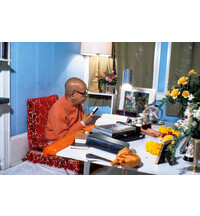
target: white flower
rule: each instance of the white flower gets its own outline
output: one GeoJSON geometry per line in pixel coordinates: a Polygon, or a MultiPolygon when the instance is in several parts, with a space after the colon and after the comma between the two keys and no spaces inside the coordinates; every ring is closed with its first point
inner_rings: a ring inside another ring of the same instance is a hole
{"type": "Polygon", "coordinates": [[[189,110],[189,105],[188,108],[185,110],[184,115],[189,118],[191,115],[192,117],[192,113],[190,109],[189,110]]]}
{"type": "Polygon", "coordinates": [[[191,93],[188,98],[189,101],[191,101],[194,97],[191,93]]]}
{"type": "Polygon", "coordinates": [[[197,110],[193,110],[193,117],[197,119],[198,120],[200,120],[200,108],[197,110]]]}
{"type": "Polygon", "coordinates": [[[175,124],[176,127],[179,127],[180,124],[177,122],[175,124]]]}

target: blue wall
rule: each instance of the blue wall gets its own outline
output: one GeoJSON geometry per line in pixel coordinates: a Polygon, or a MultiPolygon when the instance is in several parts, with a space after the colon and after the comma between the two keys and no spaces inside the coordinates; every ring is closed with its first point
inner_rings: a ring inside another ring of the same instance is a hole
{"type": "Polygon", "coordinates": [[[84,71],[84,57],[80,55],[80,43],[70,43],[52,42],[48,43],[44,42],[18,42],[20,43],[13,42],[11,45],[11,136],[26,132],[27,131],[26,124],[26,120],[27,116],[26,111],[26,102],[28,98],[32,98],[46,96],[53,94],[57,94],[60,98],[64,93],[64,85],[67,79],[73,76],[83,79],[84,71]]]}

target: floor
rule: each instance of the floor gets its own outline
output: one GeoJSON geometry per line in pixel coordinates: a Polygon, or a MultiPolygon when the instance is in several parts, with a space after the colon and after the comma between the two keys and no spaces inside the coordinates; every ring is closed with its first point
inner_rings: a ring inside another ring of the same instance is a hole
{"type": "MultiPolygon", "coordinates": [[[[45,165],[37,163],[35,164],[29,161],[25,161],[13,167],[12,167],[5,170],[1,170],[0,173],[0,175],[76,175],[78,174],[70,170],[65,171],[64,168],[60,168],[52,167],[45,165]]],[[[139,173],[137,173],[133,171],[128,170],[124,170],[113,167],[102,167],[92,172],[91,175],[134,175],[138,175],[139,173]]],[[[140,173],[140,176],[141,175],[145,174],[144,173],[140,173]]]]}
{"type": "MultiPolygon", "coordinates": [[[[57,168],[52,166],[52,167],[45,165],[37,163],[35,164],[29,161],[25,161],[17,165],[12,167],[5,170],[0,171],[0,175],[65,175],[67,174],[64,168],[57,168]]],[[[77,174],[76,173],[69,170],[67,170],[69,174],[73,175],[77,174]]]]}

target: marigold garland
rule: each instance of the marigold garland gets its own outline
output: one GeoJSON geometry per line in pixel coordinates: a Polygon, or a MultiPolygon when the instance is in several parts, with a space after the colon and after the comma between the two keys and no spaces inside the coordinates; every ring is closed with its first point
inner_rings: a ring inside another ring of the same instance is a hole
{"type": "Polygon", "coordinates": [[[147,152],[148,152],[153,155],[158,155],[161,147],[162,143],[173,139],[175,137],[180,136],[179,132],[178,131],[174,131],[171,127],[166,127],[162,126],[157,130],[161,132],[160,138],[162,138],[162,141],[160,143],[151,141],[146,142],[145,148],[147,152]]]}
{"type": "Polygon", "coordinates": [[[161,147],[162,143],[152,142],[154,141],[148,141],[150,142],[146,142],[146,146],[145,147],[146,151],[150,153],[150,154],[157,155],[158,155],[161,147]]]}

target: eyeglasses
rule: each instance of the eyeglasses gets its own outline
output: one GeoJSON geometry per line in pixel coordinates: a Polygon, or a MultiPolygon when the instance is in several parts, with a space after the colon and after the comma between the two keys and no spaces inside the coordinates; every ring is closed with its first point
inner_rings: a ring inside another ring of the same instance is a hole
{"type": "Polygon", "coordinates": [[[80,94],[85,97],[87,94],[88,96],[88,89],[87,89],[83,92],[81,92],[77,90],[73,90],[73,92],[76,92],[80,94]]]}

